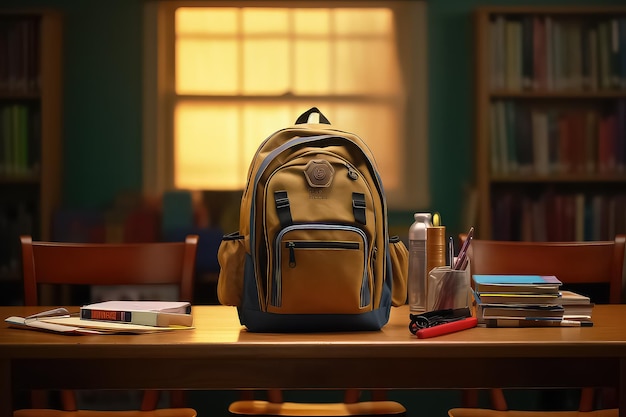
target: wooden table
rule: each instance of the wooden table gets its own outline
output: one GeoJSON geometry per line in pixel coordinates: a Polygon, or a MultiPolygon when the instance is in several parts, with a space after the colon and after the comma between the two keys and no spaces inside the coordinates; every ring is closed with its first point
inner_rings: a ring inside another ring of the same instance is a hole
{"type": "MultiPolygon", "coordinates": [[[[68,336],[8,328],[4,321],[0,326],[0,417],[8,417],[12,414],[11,391],[28,388],[217,389],[288,388],[294,389],[337,388],[451,389],[456,388],[523,387],[620,386],[620,416],[626,417],[626,305],[602,306],[594,308],[594,328],[516,328],[508,329],[476,328],[422,341],[409,333],[408,307],[394,308],[388,325],[378,332],[295,334],[270,334],[248,333],[239,324],[235,308],[222,306],[197,306],[193,309],[195,329],[165,333],[137,335],[68,336]]],[[[2,317],[31,314],[43,309],[23,307],[0,307],[2,317]]]]}

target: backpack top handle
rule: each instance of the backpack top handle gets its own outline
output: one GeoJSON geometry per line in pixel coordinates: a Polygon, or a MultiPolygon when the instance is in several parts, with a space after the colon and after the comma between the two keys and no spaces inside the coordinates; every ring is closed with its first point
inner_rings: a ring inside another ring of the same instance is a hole
{"type": "Polygon", "coordinates": [[[318,114],[319,116],[319,123],[330,124],[330,122],[321,112],[317,107],[312,107],[312,108],[308,110],[299,116],[296,121],[295,124],[304,124],[309,123],[309,119],[312,114],[318,114]]]}

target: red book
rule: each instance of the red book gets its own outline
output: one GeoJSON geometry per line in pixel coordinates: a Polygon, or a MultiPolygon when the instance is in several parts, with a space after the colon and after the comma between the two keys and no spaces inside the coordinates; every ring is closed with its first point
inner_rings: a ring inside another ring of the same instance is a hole
{"type": "Polygon", "coordinates": [[[547,44],[545,24],[544,17],[533,17],[533,67],[534,79],[533,86],[535,90],[540,90],[544,91],[547,90],[547,67],[546,56],[547,50],[546,48],[547,44]]]}

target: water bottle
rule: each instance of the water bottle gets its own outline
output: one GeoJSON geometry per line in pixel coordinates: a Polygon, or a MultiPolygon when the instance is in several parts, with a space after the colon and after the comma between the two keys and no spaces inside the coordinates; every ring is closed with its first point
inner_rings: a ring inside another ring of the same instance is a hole
{"type": "Polygon", "coordinates": [[[408,286],[408,299],[411,312],[424,312],[426,308],[427,296],[426,248],[427,228],[432,226],[430,213],[414,213],[414,221],[409,230],[409,263],[408,286]]]}

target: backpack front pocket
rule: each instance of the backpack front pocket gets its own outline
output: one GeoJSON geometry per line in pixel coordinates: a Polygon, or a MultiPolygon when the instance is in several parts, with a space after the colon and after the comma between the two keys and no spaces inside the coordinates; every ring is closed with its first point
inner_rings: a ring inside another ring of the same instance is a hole
{"type": "Polygon", "coordinates": [[[371,286],[367,266],[367,256],[369,249],[365,235],[361,229],[352,226],[309,224],[288,226],[278,234],[274,247],[274,258],[272,276],[270,281],[268,311],[285,314],[312,314],[316,313],[337,314],[359,313],[371,308],[371,286]]]}

